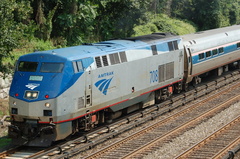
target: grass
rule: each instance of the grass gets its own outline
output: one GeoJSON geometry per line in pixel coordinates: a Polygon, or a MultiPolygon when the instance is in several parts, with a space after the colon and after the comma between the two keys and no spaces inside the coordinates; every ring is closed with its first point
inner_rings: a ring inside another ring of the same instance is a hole
{"type": "Polygon", "coordinates": [[[6,137],[2,137],[1,139],[0,137],[0,149],[3,148],[11,143],[11,139],[6,137]]]}

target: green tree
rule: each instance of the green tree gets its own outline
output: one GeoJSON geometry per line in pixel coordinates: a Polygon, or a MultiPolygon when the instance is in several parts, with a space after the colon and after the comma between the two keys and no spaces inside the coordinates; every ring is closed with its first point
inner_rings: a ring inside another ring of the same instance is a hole
{"type": "Polygon", "coordinates": [[[5,72],[10,71],[8,65],[3,63],[3,59],[5,58],[12,57],[11,52],[12,50],[18,46],[22,33],[20,29],[21,29],[14,20],[14,11],[17,7],[17,2],[16,4],[15,0],[1,0],[0,3],[0,17],[1,21],[0,26],[0,70],[1,72],[5,72]]]}
{"type": "Polygon", "coordinates": [[[41,39],[46,41],[49,40],[50,40],[53,28],[53,18],[58,8],[59,4],[59,0],[34,0],[32,6],[33,4],[33,8],[35,8],[35,12],[34,15],[35,19],[38,29],[36,32],[36,36],[41,39]]]}
{"type": "Polygon", "coordinates": [[[122,38],[131,36],[134,32],[133,28],[134,26],[139,24],[140,23],[140,19],[144,21],[149,19],[143,14],[148,10],[151,4],[152,3],[148,1],[134,0],[108,0],[104,1],[102,0],[97,3],[98,8],[97,9],[98,16],[96,17],[95,24],[95,30],[96,36],[100,40],[105,40],[115,38],[122,38]]]}
{"type": "Polygon", "coordinates": [[[56,18],[54,22],[54,25],[52,35],[55,37],[63,37],[67,40],[67,44],[70,45],[79,45],[79,44],[88,40],[89,39],[85,37],[89,37],[93,34],[92,30],[94,29],[93,22],[95,18],[97,13],[96,14],[95,6],[88,0],[61,0],[59,8],[57,12],[56,18]]]}
{"type": "Polygon", "coordinates": [[[240,20],[239,13],[240,1],[238,0],[180,0],[182,1],[177,0],[173,0],[171,5],[172,11],[171,16],[176,17],[182,19],[186,19],[195,23],[199,28],[199,30],[205,30],[209,29],[222,27],[231,25],[239,23],[239,18],[240,20]]]}

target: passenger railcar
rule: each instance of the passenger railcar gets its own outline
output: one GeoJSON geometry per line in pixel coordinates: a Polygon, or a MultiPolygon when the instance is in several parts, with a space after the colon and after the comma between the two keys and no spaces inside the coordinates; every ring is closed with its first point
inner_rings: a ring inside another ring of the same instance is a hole
{"type": "Polygon", "coordinates": [[[189,59],[188,63],[186,62],[188,70],[186,82],[188,83],[192,81],[197,84],[202,82],[200,81],[202,76],[210,73],[210,71],[214,71],[215,74],[219,76],[224,72],[228,70],[230,66],[235,66],[239,67],[240,53],[240,25],[234,25],[234,26],[217,29],[199,32],[192,34],[182,36],[184,43],[185,52],[189,59]]]}
{"type": "Polygon", "coordinates": [[[176,36],[169,33],[156,33],[148,35],[120,40],[113,40],[90,44],[86,44],[78,46],[38,52],[22,56],[18,59],[10,91],[10,111],[12,119],[11,125],[9,128],[9,134],[15,143],[24,144],[31,146],[49,146],[54,141],[61,140],[74,133],[89,130],[98,124],[108,122],[120,116],[148,106],[166,99],[174,92],[179,92],[183,89],[187,89],[188,84],[192,82],[197,83],[201,82],[202,75],[207,74],[214,70],[220,76],[223,71],[227,71],[227,66],[232,65],[239,67],[240,55],[239,57],[240,36],[235,36],[240,34],[239,25],[235,26],[207,31],[183,36],[176,36]]]}

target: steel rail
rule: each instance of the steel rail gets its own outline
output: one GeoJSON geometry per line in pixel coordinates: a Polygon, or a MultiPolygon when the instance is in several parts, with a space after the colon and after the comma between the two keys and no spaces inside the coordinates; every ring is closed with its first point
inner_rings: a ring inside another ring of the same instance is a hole
{"type": "MultiPolygon", "coordinates": [[[[209,136],[204,139],[188,149],[181,154],[174,158],[177,159],[183,159],[188,158],[191,154],[192,153],[197,150],[201,148],[201,147],[206,145],[210,142],[216,138],[221,134],[237,124],[239,125],[240,123],[240,115],[234,119],[223,126],[214,132],[209,136]]],[[[221,152],[227,149],[229,147],[227,146],[220,150],[219,151],[216,155],[212,156],[212,158],[219,158],[222,154],[221,152]]],[[[239,137],[233,141],[233,142],[228,145],[231,146],[232,146],[232,143],[234,143],[239,140],[240,137],[239,137]]],[[[239,96],[236,98],[240,98],[240,94],[239,96]]]]}

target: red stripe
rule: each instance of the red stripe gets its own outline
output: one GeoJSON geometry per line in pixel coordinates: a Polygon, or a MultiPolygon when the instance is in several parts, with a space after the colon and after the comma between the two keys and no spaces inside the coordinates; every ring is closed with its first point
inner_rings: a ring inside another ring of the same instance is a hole
{"type": "MultiPolygon", "coordinates": [[[[125,100],[115,103],[99,109],[93,111],[86,114],[84,114],[80,116],[73,118],[69,119],[56,122],[52,122],[56,124],[57,124],[65,122],[73,121],[74,120],[82,117],[86,115],[94,113],[99,111],[113,106],[127,101],[131,99],[125,99],[125,100]]],[[[169,84],[155,89],[141,94],[138,96],[140,96],[150,93],[154,91],[168,86],[174,84],[178,82],[183,81],[183,79],[182,79],[180,80],[179,80],[175,82],[169,84]]],[[[50,122],[43,122],[39,121],[40,124],[46,124],[50,122]]]]}

